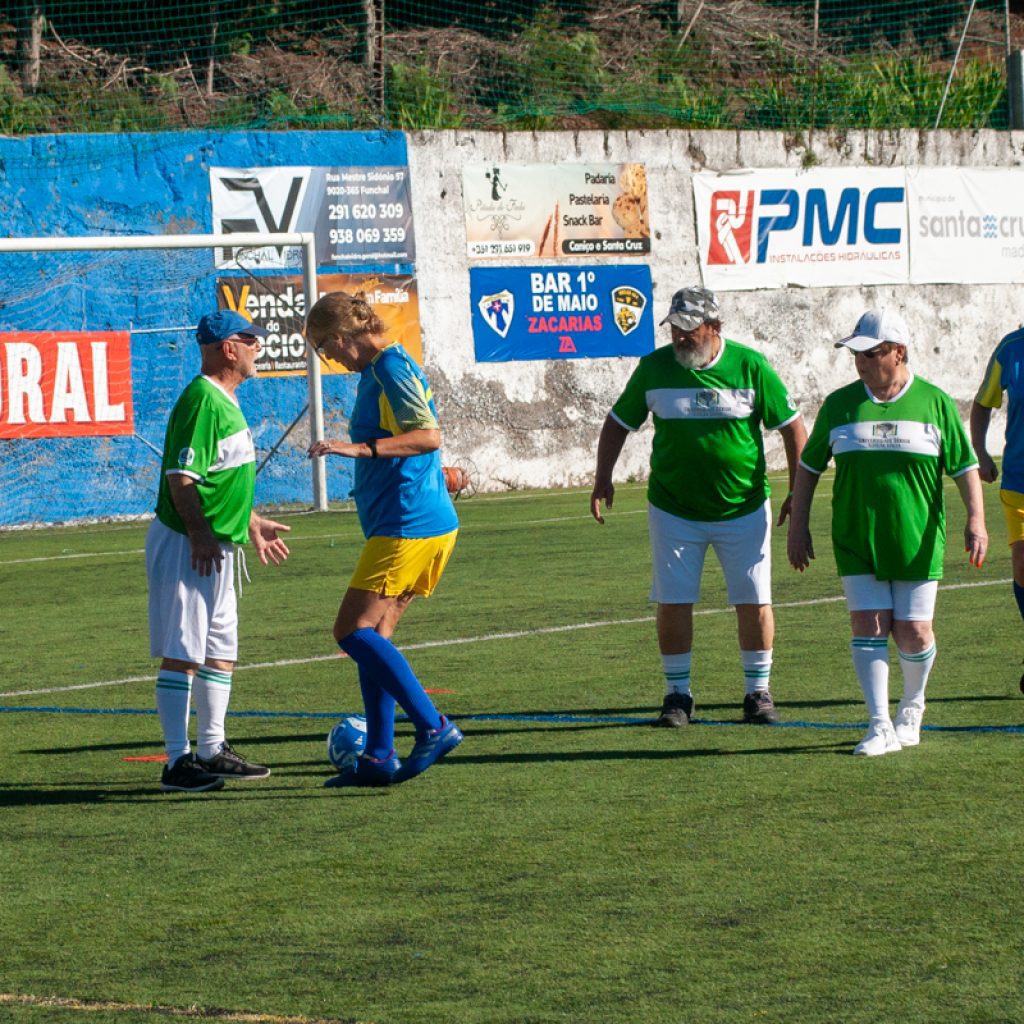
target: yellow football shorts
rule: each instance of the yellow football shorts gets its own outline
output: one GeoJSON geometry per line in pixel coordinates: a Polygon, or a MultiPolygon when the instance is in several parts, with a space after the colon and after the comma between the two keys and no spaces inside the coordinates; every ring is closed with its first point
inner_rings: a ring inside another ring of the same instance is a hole
{"type": "Polygon", "coordinates": [[[1007,527],[1009,541],[1011,545],[1024,539],[1024,493],[1006,490],[999,490],[1000,498],[1007,527]]]}
{"type": "Polygon", "coordinates": [[[429,598],[439,582],[454,548],[458,530],[438,537],[418,539],[387,537],[371,537],[366,542],[349,584],[351,588],[370,591],[388,597],[410,593],[429,598]]]}

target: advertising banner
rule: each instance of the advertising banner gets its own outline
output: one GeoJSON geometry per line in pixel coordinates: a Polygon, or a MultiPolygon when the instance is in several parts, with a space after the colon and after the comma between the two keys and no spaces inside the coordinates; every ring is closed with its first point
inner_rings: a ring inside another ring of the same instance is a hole
{"type": "Polygon", "coordinates": [[[1024,278],[1024,169],[915,168],[907,170],[911,249],[910,279],[912,283],[1020,283],[1024,278]]]}
{"type": "MultiPolygon", "coordinates": [[[[220,277],[217,283],[218,306],[241,312],[269,331],[256,362],[260,375],[268,377],[305,375],[306,369],[306,347],[302,332],[306,311],[302,277],[296,276],[220,277]]],[[[353,273],[319,275],[318,282],[320,296],[335,291],[363,294],[385,325],[385,334],[390,340],[399,342],[418,363],[422,364],[422,342],[420,328],[417,283],[413,275],[353,273]]],[[[321,358],[321,371],[326,374],[348,372],[341,365],[321,358]]]]}
{"type": "Polygon", "coordinates": [[[545,165],[464,165],[463,188],[468,254],[471,259],[520,257],[643,256],[651,250],[645,166],[639,163],[559,164],[545,165]]]}
{"type": "Polygon", "coordinates": [[[693,175],[699,251],[705,286],[722,291],[762,288],[909,283],[907,190],[904,170],[889,168],[818,168],[805,171],[761,169],[723,174],[704,172],[693,175]]]}
{"type": "Polygon", "coordinates": [[[17,332],[0,334],[0,439],[132,435],[134,429],[131,387],[130,343],[128,332],[17,332]]]}
{"type": "Polygon", "coordinates": [[[470,268],[472,322],[476,357],[479,362],[550,359],[563,359],[642,355],[654,349],[651,276],[649,266],[638,265],[508,268],[470,268]]]}
{"type": "MultiPolygon", "coordinates": [[[[210,189],[215,233],[266,232],[313,232],[316,238],[317,266],[390,262],[411,263],[416,260],[408,168],[395,167],[300,167],[210,168],[210,189]]],[[[293,268],[302,264],[298,247],[264,248],[241,251],[232,249],[216,250],[217,268],[236,266],[240,259],[246,267],[293,268]]]]}

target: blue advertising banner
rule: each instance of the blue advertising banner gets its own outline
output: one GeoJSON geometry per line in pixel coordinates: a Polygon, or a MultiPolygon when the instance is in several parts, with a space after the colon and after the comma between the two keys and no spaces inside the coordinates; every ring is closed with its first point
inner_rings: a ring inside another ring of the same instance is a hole
{"type": "Polygon", "coordinates": [[[637,356],[654,350],[651,274],[648,265],[610,266],[470,268],[472,322],[476,359],[480,362],[637,356]]]}

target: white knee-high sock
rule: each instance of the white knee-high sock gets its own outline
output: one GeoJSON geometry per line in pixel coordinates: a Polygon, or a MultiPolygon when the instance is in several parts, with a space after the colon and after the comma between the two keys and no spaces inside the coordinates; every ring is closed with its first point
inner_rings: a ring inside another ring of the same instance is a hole
{"type": "Polygon", "coordinates": [[[193,698],[196,709],[197,723],[197,750],[200,758],[210,758],[219,752],[226,738],[225,729],[225,719],[231,691],[232,674],[201,666],[197,671],[193,687],[193,698]]]}
{"type": "Polygon", "coordinates": [[[890,721],[888,676],[889,678],[888,642],[886,637],[854,637],[851,643],[851,650],[854,666],[870,716],[872,720],[890,721]]]}
{"type": "Polygon", "coordinates": [[[666,693],[675,693],[689,695],[691,691],[691,661],[692,651],[683,654],[661,655],[666,685],[666,693]]]}
{"type": "Polygon", "coordinates": [[[188,735],[191,676],[186,673],[160,669],[156,682],[156,704],[168,759],[168,765],[172,765],[182,756],[190,752],[190,747],[188,735]]]}
{"type": "Polygon", "coordinates": [[[902,651],[898,651],[903,678],[903,694],[901,706],[912,706],[923,709],[926,684],[936,656],[936,647],[934,642],[928,649],[922,652],[909,654],[902,651]]]}
{"type": "Polygon", "coordinates": [[[770,689],[770,678],[773,656],[772,649],[766,650],[740,650],[744,678],[746,695],[761,691],[766,691],[770,689]]]}

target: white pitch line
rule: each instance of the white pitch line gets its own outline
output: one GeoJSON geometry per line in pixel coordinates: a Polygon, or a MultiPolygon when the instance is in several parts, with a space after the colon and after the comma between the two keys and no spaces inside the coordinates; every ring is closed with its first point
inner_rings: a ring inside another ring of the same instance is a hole
{"type": "MultiPolygon", "coordinates": [[[[413,651],[514,639],[610,627],[651,623],[656,616],[650,615],[635,618],[592,621],[459,638],[423,642],[400,646],[401,651],[413,651]]],[[[18,691],[0,692],[0,698],[41,695],[146,682],[153,682],[155,674],[63,686],[18,691]]],[[[339,653],[306,657],[237,665],[235,672],[264,669],[272,669],[338,660],[339,653]]],[[[778,609],[807,607],[845,601],[844,594],[826,597],[777,603],[772,606],[778,609]]],[[[941,592],[1009,584],[1012,579],[1001,579],[952,584],[940,587],[941,592]]],[[[723,614],[732,610],[731,606],[695,610],[693,614],[702,616],[723,614]]]]}
{"type": "Polygon", "coordinates": [[[66,553],[58,555],[29,557],[25,558],[0,561],[0,566],[13,565],[90,558],[108,558],[122,556],[136,556],[144,553],[144,549],[133,549],[131,550],[79,553],[66,553]]]}
{"type": "MultiPolygon", "coordinates": [[[[512,525],[530,525],[579,520],[592,520],[592,515],[588,512],[568,516],[549,518],[529,521],[522,521],[512,525]]],[[[635,515],[644,515],[648,513],[645,507],[644,509],[632,510],[621,512],[614,511],[607,514],[612,518],[616,518],[635,515]]]]}
{"type": "MultiPolygon", "coordinates": [[[[65,553],[56,555],[27,557],[18,559],[0,560],[0,566],[7,566],[65,560],[93,558],[135,557],[144,554],[144,549],[128,549],[116,551],[65,553]]],[[[306,542],[350,539],[354,542],[362,543],[355,534],[338,534],[334,533],[309,536],[296,536],[288,535],[285,539],[289,545],[306,542]]],[[[509,525],[535,525],[591,518],[589,514],[582,513],[571,516],[553,517],[522,522],[509,525]]],[[[645,509],[614,513],[615,516],[629,516],[647,513],[645,509]]],[[[461,526],[460,532],[471,532],[478,527],[474,524],[461,526]]]]}

